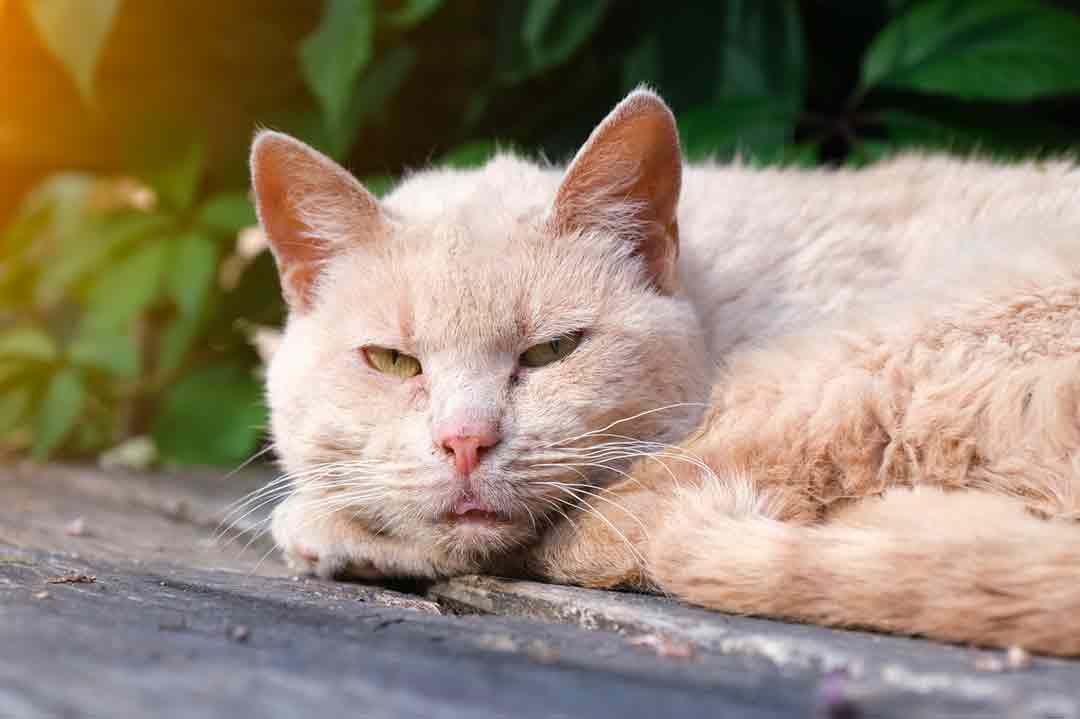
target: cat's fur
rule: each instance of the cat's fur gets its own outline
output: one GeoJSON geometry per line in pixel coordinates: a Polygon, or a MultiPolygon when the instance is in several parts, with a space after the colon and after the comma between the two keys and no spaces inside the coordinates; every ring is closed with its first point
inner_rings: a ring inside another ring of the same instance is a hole
{"type": "Polygon", "coordinates": [[[478,571],[525,571],[554,581],[658,590],[715,609],[1069,654],[1080,653],[1080,526],[1080,289],[1080,170],[1068,163],[1002,165],[932,156],[903,156],[865,170],[760,170],[737,165],[682,166],[672,115],[657,95],[637,90],[603,121],[566,171],[502,154],[477,171],[433,170],[414,174],[379,202],[334,163],[286,136],[265,131],[255,141],[252,164],[260,215],[281,270],[291,317],[267,378],[274,440],[294,488],[275,513],[274,536],[296,566],[328,576],[439,575],[478,571]],[[482,426],[500,435],[465,479],[437,438],[445,428],[482,426]],[[360,347],[389,346],[420,358],[424,374],[402,381],[366,367],[360,347]],[[586,332],[577,351],[545,367],[522,368],[517,357],[530,346],[580,329],[586,332]],[[462,496],[477,499],[504,521],[475,523],[449,520],[462,496]]]}

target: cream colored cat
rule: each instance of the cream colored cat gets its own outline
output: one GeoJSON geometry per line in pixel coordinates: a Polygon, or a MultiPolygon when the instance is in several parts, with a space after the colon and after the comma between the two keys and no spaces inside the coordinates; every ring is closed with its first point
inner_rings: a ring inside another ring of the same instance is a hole
{"type": "Polygon", "coordinates": [[[254,142],[252,168],[259,213],[280,269],[291,316],[267,377],[273,436],[292,488],[274,513],[273,535],[295,567],[325,576],[437,576],[468,572],[509,572],[592,586],[630,585],[717,609],[1067,654],[1080,653],[1080,382],[1080,170],[1066,163],[1006,165],[910,155],[864,170],[760,170],[737,165],[683,166],[673,116],[657,95],[639,89],[606,117],[565,171],[502,154],[477,171],[431,170],[414,174],[380,202],[332,161],[285,135],[263,131],[254,142]]]}

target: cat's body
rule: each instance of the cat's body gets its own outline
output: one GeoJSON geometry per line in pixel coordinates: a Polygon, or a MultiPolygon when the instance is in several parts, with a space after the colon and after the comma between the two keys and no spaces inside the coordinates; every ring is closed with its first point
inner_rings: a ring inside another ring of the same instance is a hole
{"type": "Polygon", "coordinates": [[[473,571],[526,571],[550,579],[596,586],[629,585],[663,591],[719,609],[1070,653],[1080,653],[1080,587],[1070,587],[1080,543],[1080,365],[1080,174],[1069,164],[1002,166],[937,157],[903,157],[864,171],[756,170],[736,165],[682,168],[670,115],[656,96],[638,92],[617,108],[565,172],[503,155],[480,170],[420,172],[379,203],[332,164],[287,138],[267,133],[256,145],[253,165],[261,217],[275,249],[293,313],[268,377],[275,441],[297,488],[275,513],[274,534],[294,563],[323,574],[432,576],[473,571]],[[381,364],[385,347],[405,354],[417,364],[381,364]]]}

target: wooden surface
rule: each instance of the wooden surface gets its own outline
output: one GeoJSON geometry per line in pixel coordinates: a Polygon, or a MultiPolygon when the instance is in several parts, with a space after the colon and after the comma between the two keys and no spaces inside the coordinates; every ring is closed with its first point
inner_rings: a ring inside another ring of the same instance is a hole
{"type": "Polygon", "coordinates": [[[224,481],[211,474],[137,475],[74,468],[21,466],[0,468],[0,717],[292,717],[319,711],[371,717],[842,717],[1027,717],[1080,719],[1080,664],[1037,658],[1030,667],[1009,670],[1001,654],[908,639],[727,616],[678,605],[664,598],[593,591],[484,577],[464,577],[428,586],[388,588],[293,578],[263,542],[210,542],[229,502],[271,476],[253,471],[224,481]]]}

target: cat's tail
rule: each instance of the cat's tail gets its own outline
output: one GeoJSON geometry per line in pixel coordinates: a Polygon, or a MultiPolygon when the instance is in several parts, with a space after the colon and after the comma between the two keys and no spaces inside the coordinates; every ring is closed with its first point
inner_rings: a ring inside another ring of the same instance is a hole
{"type": "Polygon", "coordinates": [[[838,626],[859,627],[990,646],[1019,646],[1042,653],[1080,655],[1080,527],[1068,522],[1043,520],[1028,514],[1020,501],[971,491],[947,493],[930,489],[893,490],[880,499],[866,499],[837,512],[825,523],[810,525],[783,523],[770,518],[769,501],[749,493],[715,487],[686,493],[674,505],[663,530],[651,539],[647,563],[654,582],[663,590],[689,602],[714,609],[838,626]]]}

